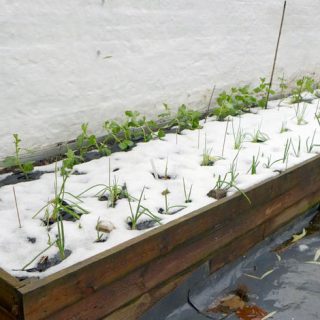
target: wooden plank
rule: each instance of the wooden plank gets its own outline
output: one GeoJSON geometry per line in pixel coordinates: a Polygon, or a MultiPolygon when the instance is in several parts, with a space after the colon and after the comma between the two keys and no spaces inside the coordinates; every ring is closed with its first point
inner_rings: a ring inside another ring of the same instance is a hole
{"type": "Polygon", "coordinates": [[[304,197],[306,191],[313,190],[317,185],[311,184],[307,189],[303,189],[299,186],[290,191],[290,196],[283,194],[272,201],[257,208],[237,213],[232,219],[224,220],[219,229],[214,229],[183,245],[166,255],[145,265],[126,276],[103,288],[94,292],[86,298],[85,303],[81,301],[72,305],[65,309],[60,313],[55,314],[51,319],[59,319],[63,315],[67,319],[74,319],[77,315],[79,319],[97,318],[103,314],[107,314],[114,311],[122,305],[127,303],[141,294],[146,293],[153,288],[172,277],[190,270],[192,270],[206,261],[219,250],[236,238],[241,236],[256,226],[263,226],[259,228],[260,234],[252,232],[258,239],[249,239],[246,245],[255,244],[257,240],[263,240],[265,230],[263,223],[281,212],[304,197]],[[280,208],[278,203],[282,203],[280,208]],[[107,305],[104,301],[108,301],[107,305]]]}
{"type": "Polygon", "coordinates": [[[117,310],[110,315],[103,319],[105,320],[132,320],[137,319],[148,310],[148,309],[162,298],[177,288],[181,284],[185,282],[191,276],[192,272],[187,272],[187,273],[176,277],[167,282],[160,285],[139,297],[139,298],[118,310],[117,310]]]}
{"type": "Polygon", "coordinates": [[[18,280],[10,275],[6,272],[0,268],[0,319],[16,319],[23,314],[21,309],[22,303],[22,297],[18,290],[19,287],[21,286],[18,280]]]}
{"type": "MultiPolygon", "coordinates": [[[[259,225],[253,229],[219,249],[215,253],[209,264],[210,269],[210,273],[215,272],[227,264],[239,258],[267,236],[300,214],[306,212],[306,210],[316,204],[320,198],[320,190],[300,200],[292,206],[284,210],[281,215],[277,215],[264,223],[259,225]]],[[[161,299],[161,295],[166,296],[171,290],[166,291],[167,286],[169,289],[171,285],[175,288],[177,283],[174,277],[167,285],[162,288],[157,287],[144,294],[137,299],[106,317],[105,320],[133,320],[137,319],[145,312],[153,306],[157,301],[161,299]]],[[[182,276],[181,279],[183,279],[187,276],[182,276]]],[[[189,271],[188,275],[193,273],[189,271]]]]}
{"type": "Polygon", "coordinates": [[[171,276],[171,270],[178,273],[187,268],[198,265],[210,257],[213,251],[224,245],[251,228],[278,213],[291,203],[295,199],[301,198],[313,188],[319,188],[320,156],[294,168],[250,189],[247,193],[253,202],[251,208],[242,196],[236,195],[214,203],[174,221],[104,253],[98,255],[54,275],[21,288],[21,292],[25,295],[24,304],[25,314],[28,319],[36,319],[47,318],[63,308],[71,315],[80,308],[87,309],[94,305],[97,313],[110,312],[119,307],[114,301],[125,303],[141,294],[171,276]],[[130,283],[130,290],[124,289],[123,278],[128,280],[128,276],[132,277],[130,283]],[[111,305],[97,307],[94,300],[106,305],[105,301],[111,301],[111,305]],[[301,188],[302,181],[308,181],[310,188],[301,188]],[[259,208],[259,215],[255,212],[259,208]]]}

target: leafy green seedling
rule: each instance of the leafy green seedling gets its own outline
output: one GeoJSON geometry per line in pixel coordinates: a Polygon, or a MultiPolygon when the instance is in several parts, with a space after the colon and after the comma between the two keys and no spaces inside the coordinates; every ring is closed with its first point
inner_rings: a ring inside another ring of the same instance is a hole
{"type": "Polygon", "coordinates": [[[8,167],[18,167],[19,171],[23,174],[26,179],[28,179],[28,174],[30,174],[33,170],[34,169],[32,161],[22,163],[21,158],[21,152],[22,148],[20,146],[21,140],[18,135],[19,134],[13,134],[15,150],[15,154],[16,155],[7,157],[4,161],[4,165],[8,167]]]}
{"type": "Polygon", "coordinates": [[[69,147],[65,155],[66,157],[63,161],[62,167],[61,170],[61,174],[65,174],[73,169],[74,166],[82,162],[83,160],[80,156],[76,155],[76,153],[71,149],[69,147]]]}
{"type": "Polygon", "coordinates": [[[253,90],[257,97],[257,105],[262,108],[265,108],[267,101],[267,99],[268,95],[273,94],[276,92],[270,88],[270,84],[266,82],[266,79],[264,78],[260,78],[260,82],[259,85],[255,88],[253,90]]]}
{"type": "Polygon", "coordinates": [[[187,108],[184,104],[179,107],[177,112],[176,115],[172,116],[171,110],[169,106],[167,104],[163,104],[165,109],[165,111],[157,116],[161,119],[165,122],[166,122],[165,128],[171,129],[169,128],[177,127],[176,133],[179,134],[184,130],[186,129],[193,130],[200,128],[201,128],[200,121],[200,116],[201,116],[200,112],[190,109],[187,108]]]}
{"type": "Polygon", "coordinates": [[[291,103],[299,103],[304,101],[302,94],[304,92],[308,92],[313,93],[314,91],[314,87],[315,81],[312,77],[308,76],[304,76],[296,81],[296,86],[292,92],[291,103]]]}
{"type": "Polygon", "coordinates": [[[136,230],[137,228],[138,222],[140,217],[144,215],[145,215],[150,218],[151,218],[151,220],[156,222],[160,224],[161,219],[159,218],[155,215],[147,208],[142,205],[142,200],[145,188],[146,187],[143,187],[135,210],[133,208],[131,202],[132,202],[131,197],[128,197],[128,201],[130,210],[130,215],[127,219],[127,221],[130,225],[132,230],[136,230]]]}

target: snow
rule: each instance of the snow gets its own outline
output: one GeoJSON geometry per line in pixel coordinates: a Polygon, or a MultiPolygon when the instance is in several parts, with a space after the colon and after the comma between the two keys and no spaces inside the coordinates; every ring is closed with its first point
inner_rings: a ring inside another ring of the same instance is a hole
{"type": "MultiPolygon", "coordinates": [[[[208,167],[200,165],[206,139],[207,149],[212,149],[211,156],[221,156],[227,122],[219,122],[210,117],[206,122],[202,121],[203,129],[193,131],[185,130],[182,135],[169,134],[162,140],[154,140],[147,143],[140,143],[130,152],[119,152],[77,166],[73,169],[86,174],[80,175],[72,175],[67,182],[66,190],[75,195],[96,184],[108,184],[109,158],[113,169],[120,169],[112,173],[111,180],[117,178],[120,185],[126,184],[130,195],[139,198],[141,191],[145,187],[144,197],[142,204],[161,219],[163,225],[217,200],[208,197],[207,193],[213,188],[219,175],[224,176],[238,152],[233,149],[233,138],[231,122],[229,122],[223,158],[208,167]],[[158,214],[159,208],[164,207],[164,196],[160,194],[166,188],[171,192],[168,196],[169,206],[183,205],[187,207],[173,215],[158,214]],[[159,176],[164,175],[166,164],[168,160],[168,174],[173,178],[169,180],[154,179],[152,160],[159,176]],[[183,184],[184,177],[188,190],[192,184],[191,203],[185,203],[183,184]],[[198,136],[201,142],[198,147],[198,136]]],[[[100,188],[93,189],[84,194],[81,205],[90,212],[76,222],[64,221],[66,249],[73,251],[71,255],[59,264],[41,273],[28,273],[20,269],[48,246],[48,239],[55,240],[57,233],[57,224],[53,224],[50,231],[42,224],[43,212],[34,218],[31,217],[54,196],[54,173],[44,173],[39,180],[24,182],[15,185],[15,189],[23,228],[19,228],[14,201],[12,186],[8,185],[0,188],[0,267],[15,276],[36,276],[43,277],[65,268],[151,230],[130,230],[126,222],[130,212],[127,198],[119,200],[115,208],[108,207],[106,202],[99,201],[94,195],[100,188]],[[96,225],[99,218],[104,221],[109,221],[116,227],[108,236],[107,242],[97,243],[96,225]],[[37,238],[35,243],[28,242],[27,237],[37,238]]],[[[313,100],[312,104],[308,104],[305,117],[307,124],[297,125],[294,106],[283,103],[278,108],[278,101],[271,101],[268,110],[257,109],[250,113],[232,119],[236,131],[239,125],[248,134],[260,128],[270,139],[263,143],[252,143],[248,135],[237,157],[237,186],[243,190],[278,174],[282,171],[317,155],[320,149],[317,145],[310,154],[306,149],[306,140],[311,138],[316,129],[315,144],[320,144],[319,125],[314,116],[319,100],[313,100]],[[291,147],[288,162],[278,161],[269,169],[264,166],[269,156],[272,155],[272,161],[283,158],[284,149],[287,139],[292,138],[293,144],[297,147],[300,136],[301,142],[301,155],[296,157],[291,147]],[[260,154],[256,176],[249,173],[253,156],[260,154]],[[289,131],[280,134],[280,128],[285,120],[289,131]]],[[[54,256],[58,251],[57,247],[53,245],[44,255],[54,256]]],[[[38,170],[54,170],[55,164],[35,169],[38,170]]],[[[236,189],[230,189],[228,195],[235,193],[236,189]]],[[[29,265],[35,267],[39,258],[29,265]]],[[[136,200],[132,205],[134,210],[137,204],[136,200]]],[[[57,177],[60,184],[62,177],[57,177]]],[[[148,219],[145,215],[141,219],[148,219]]]]}

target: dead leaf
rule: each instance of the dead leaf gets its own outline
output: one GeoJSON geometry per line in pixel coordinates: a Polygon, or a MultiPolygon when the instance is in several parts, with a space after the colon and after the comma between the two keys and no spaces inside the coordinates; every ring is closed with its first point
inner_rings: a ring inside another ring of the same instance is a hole
{"type": "Polygon", "coordinates": [[[236,315],[242,320],[262,320],[267,314],[267,312],[259,307],[254,305],[255,306],[246,306],[243,308],[236,311],[236,315]]]}
{"type": "Polygon", "coordinates": [[[261,319],[262,320],[266,320],[274,316],[277,312],[278,311],[274,311],[270,313],[261,319]]]}
{"type": "Polygon", "coordinates": [[[261,277],[253,275],[247,274],[245,273],[244,275],[251,278],[258,280],[262,280],[273,272],[276,269],[272,269],[264,273],[261,277]]]}
{"type": "Polygon", "coordinates": [[[318,261],[306,261],[306,263],[311,264],[320,265],[320,262],[318,261]]]}
{"type": "Polygon", "coordinates": [[[292,236],[293,238],[291,242],[294,243],[300,240],[305,237],[307,233],[305,228],[304,228],[301,234],[295,234],[292,236]]]}
{"type": "Polygon", "coordinates": [[[314,261],[317,261],[320,257],[320,249],[318,249],[318,251],[317,249],[314,257],[314,261]]]}
{"type": "Polygon", "coordinates": [[[236,311],[237,310],[242,308],[245,306],[245,302],[238,296],[234,294],[231,294],[221,299],[220,300],[218,304],[214,304],[210,306],[209,305],[208,312],[219,313],[229,314],[236,311]]]}

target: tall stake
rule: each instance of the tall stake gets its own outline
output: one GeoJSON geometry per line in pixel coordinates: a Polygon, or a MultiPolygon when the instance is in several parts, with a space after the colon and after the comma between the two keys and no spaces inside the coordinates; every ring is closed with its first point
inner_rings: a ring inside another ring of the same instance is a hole
{"type": "Polygon", "coordinates": [[[20,217],[20,213],[19,212],[17,200],[16,194],[14,186],[13,187],[13,191],[15,203],[16,210],[19,224],[19,228],[22,228],[20,217]]]}
{"type": "Polygon", "coordinates": [[[216,87],[215,84],[212,90],[209,102],[207,107],[207,111],[205,116],[205,120],[204,122],[206,123],[208,115],[209,115],[209,110],[212,100],[215,90],[216,87]]]}
{"type": "Polygon", "coordinates": [[[273,62],[272,70],[269,85],[269,89],[267,93],[266,101],[265,105],[265,109],[267,109],[268,102],[269,100],[270,90],[272,85],[274,73],[277,57],[280,40],[282,31],[283,23],[285,14],[286,6],[286,1],[284,1],[282,16],[281,21],[278,37],[277,42],[274,59],[273,62]]]}

